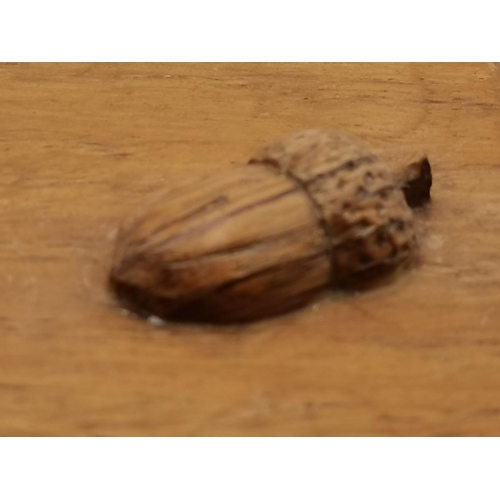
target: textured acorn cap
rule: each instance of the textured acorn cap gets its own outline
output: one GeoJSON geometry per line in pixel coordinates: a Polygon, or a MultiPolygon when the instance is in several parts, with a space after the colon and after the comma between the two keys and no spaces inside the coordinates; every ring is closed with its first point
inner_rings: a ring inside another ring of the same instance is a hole
{"type": "Polygon", "coordinates": [[[264,164],[276,171],[284,173],[301,187],[309,198],[328,243],[328,249],[332,262],[332,282],[348,284],[378,277],[394,270],[400,265],[409,263],[416,250],[416,241],[413,222],[413,213],[405,199],[402,187],[385,162],[360,143],[336,131],[324,130],[309,130],[288,137],[265,147],[250,159],[250,164],[264,164]]]}

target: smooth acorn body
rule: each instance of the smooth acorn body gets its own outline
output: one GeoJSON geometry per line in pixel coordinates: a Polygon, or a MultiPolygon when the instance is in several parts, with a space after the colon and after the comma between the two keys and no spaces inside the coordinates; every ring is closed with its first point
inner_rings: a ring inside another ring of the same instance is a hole
{"type": "Polygon", "coordinates": [[[328,286],[331,266],[321,228],[317,225],[311,204],[298,186],[285,176],[275,175],[267,169],[243,166],[173,191],[149,210],[123,227],[119,236],[111,278],[114,289],[127,307],[140,314],[190,321],[237,322],[279,314],[303,305],[328,286]]]}
{"type": "Polygon", "coordinates": [[[416,245],[412,212],[405,200],[402,188],[385,163],[356,142],[336,132],[311,130],[296,135],[267,147],[255,155],[247,165],[216,173],[208,178],[172,189],[159,201],[123,225],[119,232],[110,279],[111,286],[122,304],[141,316],[153,315],[168,320],[231,323],[252,321],[288,312],[310,302],[329,287],[345,285],[386,274],[411,261],[416,245]]]}

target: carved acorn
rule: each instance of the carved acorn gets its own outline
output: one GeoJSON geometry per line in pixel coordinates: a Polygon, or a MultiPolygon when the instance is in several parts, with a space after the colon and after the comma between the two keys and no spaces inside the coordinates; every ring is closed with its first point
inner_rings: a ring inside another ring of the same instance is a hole
{"type": "Polygon", "coordinates": [[[428,201],[431,182],[430,166],[425,157],[415,157],[403,172],[392,172],[386,163],[356,141],[334,131],[308,130],[267,146],[250,160],[249,164],[217,173],[206,179],[174,188],[163,198],[124,224],[119,231],[110,279],[111,286],[122,305],[141,316],[154,316],[168,320],[222,323],[248,322],[284,313],[305,305],[329,288],[350,286],[386,276],[412,261],[417,247],[412,208],[428,201]]]}

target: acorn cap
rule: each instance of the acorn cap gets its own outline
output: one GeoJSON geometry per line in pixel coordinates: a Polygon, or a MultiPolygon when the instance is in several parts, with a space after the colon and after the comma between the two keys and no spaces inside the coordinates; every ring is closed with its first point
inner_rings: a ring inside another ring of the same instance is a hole
{"type": "Polygon", "coordinates": [[[413,213],[405,199],[401,184],[391,171],[385,162],[360,143],[336,131],[312,129],[293,135],[265,147],[250,159],[250,164],[264,164],[276,171],[283,173],[296,182],[305,192],[312,204],[327,241],[332,262],[332,280],[337,283],[349,283],[380,276],[411,260],[416,248],[413,224],[413,213]]]}

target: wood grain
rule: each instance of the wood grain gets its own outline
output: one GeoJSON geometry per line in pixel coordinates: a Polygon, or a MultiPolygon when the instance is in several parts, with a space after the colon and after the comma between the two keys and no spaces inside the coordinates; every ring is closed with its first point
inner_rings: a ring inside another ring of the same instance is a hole
{"type": "Polygon", "coordinates": [[[0,435],[500,435],[500,69],[493,64],[0,64],[0,435]],[[104,286],[118,222],[172,183],[241,163],[263,144],[293,132],[313,127],[336,128],[365,140],[392,161],[404,150],[425,150],[434,169],[433,204],[423,220],[422,265],[393,285],[369,293],[331,297],[298,313],[240,328],[202,328],[174,326],[165,329],[119,314],[104,286]]]}

